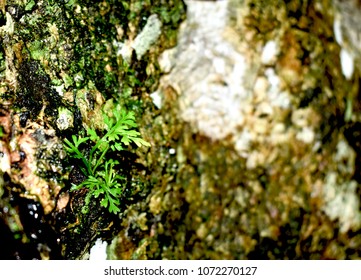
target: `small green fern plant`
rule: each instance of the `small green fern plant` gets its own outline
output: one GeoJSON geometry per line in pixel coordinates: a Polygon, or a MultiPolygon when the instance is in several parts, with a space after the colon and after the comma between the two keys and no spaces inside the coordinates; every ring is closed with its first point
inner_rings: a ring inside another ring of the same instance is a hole
{"type": "Polygon", "coordinates": [[[151,146],[148,142],[142,139],[139,132],[134,129],[137,127],[135,120],[134,112],[127,112],[121,108],[119,103],[113,111],[113,116],[110,116],[103,112],[105,131],[104,135],[100,136],[95,129],[87,128],[87,137],[72,135],[72,142],[67,139],[64,140],[64,146],[67,153],[72,157],[81,161],[79,168],[86,178],[82,183],[72,186],[71,190],[78,190],[84,187],[88,188],[88,192],[85,198],[85,206],[89,205],[91,197],[97,198],[101,197],[101,206],[108,208],[109,212],[116,214],[120,211],[120,199],[123,189],[122,184],[126,178],[118,174],[115,167],[119,164],[119,161],[109,158],[109,151],[122,151],[131,143],[135,143],[138,147],[145,146],[151,146]],[[91,148],[89,152],[85,154],[82,150],[80,146],[85,143],[90,144],[91,148]]]}

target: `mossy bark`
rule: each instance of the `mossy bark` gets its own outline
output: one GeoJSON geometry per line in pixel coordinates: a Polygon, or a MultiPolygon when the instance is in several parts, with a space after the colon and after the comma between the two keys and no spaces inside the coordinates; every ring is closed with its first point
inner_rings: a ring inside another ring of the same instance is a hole
{"type": "MultiPolygon", "coordinates": [[[[128,110],[134,110],[140,120],[148,94],[156,88],[160,75],[157,58],[162,51],[176,44],[177,28],[186,15],[183,1],[116,1],[95,2],[89,1],[1,1],[0,33],[1,41],[0,48],[1,60],[0,67],[1,121],[2,133],[1,137],[2,161],[1,208],[4,215],[1,223],[10,229],[4,237],[14,242],[7,252],[9,258],[32,258],[25,251],[34,252],[34,258],[84,258],[96,237],[109,238],[121,227],[119,217],[113,217],[95,201],[90,202],[88,213],[81,213],[86,190],[75,193],[69,193],[70,183],[80,183],[84,178],[79,169],[66,155],[62,146],[62,140],[74,134],[84,134],[86,128],[103,129],[102,109],[112,110],[112,104],[119,103],[128,110]],[[44,228],[53,233],[47,239],[44,228]],[[45,244],[41,250],[36,249],[38,243],[45,244]],[[34,221],[33,225],[25,220],[34,221]],[[25,247],[32,248],[24,251],[25,247]]],[[[135,162],[131,152],[113,155],[123,160],[124,172],[129,181],[123,203],[125,210],[129,199],[135,199],[139,191],[133,184],[142,180],[136,170],[145,168],[135,162]]]]}
{"type": "Polygon", "coordinates": [[[154,97],[159,107],[158,114],[146,113],[143,118],[145,124],[152,123],[151,127],[142,125],[144,135],[151,135],[152,147],[147,159],[152,190],[146,201],[132,205],[124,212],[133,222],[124,222],[125,227],[112,242],[113,258],[216,259],[356,259],[360,256],[359,243],[361,225],[359,205],[360,184],[358,156],[359,102],[353,97],[358,91],[358,68],[351,80],[347,80],[340,66],[340,46],[335,40],[333,29],[334,10],[331,1],[277,1],[269,2],[251,0],[247,1],[188,2],[188,17],[180,32],[177,48],[162,55],[169,61],[163,63],[164,76],[154,97]],[[223,23],[216,23],[216,12],[230,17],[223,23]],[[270,58],[264,49],[273,44],[277,46],[270,58]],[[353,104],[351,120],[346,117],[350,100],[353,104]],[[225,5],[229,13],[222,14],[225,5]],[[139,236],[133,242],[129,236],[139,236]]]}

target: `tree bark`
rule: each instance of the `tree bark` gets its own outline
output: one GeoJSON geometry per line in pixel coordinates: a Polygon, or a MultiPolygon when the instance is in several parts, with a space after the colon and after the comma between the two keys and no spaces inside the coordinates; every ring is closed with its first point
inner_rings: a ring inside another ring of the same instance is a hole
{"type": "Polygon", "coordinates": [[[11,242],[13,246],[3,253],[2,258],[88,258],[92,244],[108,244],[108,259],[359,259],[361,230],[359,157],[360,149],[359,59],[357,19],[360,11],[357,1],[275,1],[271,3],[256,0],[202,1],[105,1],[96,4],[81,0],[65,2],[49,1],[1,1],[0,35],[2,42],[0,47],[1,141],[1,194],[0,206],[2,210],[0,246],[11,242]],[[112,215],[100,206],[100,200],[91,201],[86,212],[82,211],[87,190],[70,191],[71,183],[79,184],[85,177],[64,152],[61,140],[85,132],[86,128],[103,130],[102,109],[111,107],[114,102],[136,113],[140,133],[151,145],[150,149],[132,147],[126,152],[113,154],[122,164],[121,173],[128,179],[122,196],[121,215],[112,215]],[[40,249],[37,242],[44,244],[40,249]]]}

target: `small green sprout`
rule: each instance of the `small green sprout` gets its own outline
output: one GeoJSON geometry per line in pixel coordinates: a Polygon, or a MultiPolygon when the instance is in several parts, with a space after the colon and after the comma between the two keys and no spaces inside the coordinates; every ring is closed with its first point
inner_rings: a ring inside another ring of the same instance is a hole
{"type": "Polygon", "coordinates": [[[108,151],[123,151],[128,144],[135,143],[138,147],[151,145],[140,137],[140,133],[135,130],[136,126],[134,112],[127,112],[121,108],[119,103],[113,111],[113,117],[103,113],[106,133],[101,137],[95,129],[87,128],[87,137],[72,135],[72,142],[67,139],[63,140],[65,149],[70,156],[81,161],[79,168],[86,177],[84,181],[78,185],[73,185],[71,190],[78,190],[85,187],[89,190],[85,199],[85,205],[89,204],[91,197],[101,198],[101,206],[108,208],[109,212],[116,214],[119,212],[120,199],[123,190],[122,183],[126,179],[117,173],[116,166],[120,163],[116,160],[108,158],[108,151]],[[85,154],[80,147],[83,143],[88,143],[92,144],[91,150],[85,154]]]}

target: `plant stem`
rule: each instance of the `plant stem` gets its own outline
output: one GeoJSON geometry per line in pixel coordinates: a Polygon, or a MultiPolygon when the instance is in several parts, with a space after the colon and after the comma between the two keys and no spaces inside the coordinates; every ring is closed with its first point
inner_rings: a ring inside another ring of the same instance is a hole
{"type": "Polygon", "coordinates": [[[109,145],[102,153],[100,157],[98,157],[100,158],[96,160],[96,164],[95,165],[91,171],[93,173],[91,173],[94,177],[95,173],[95,172],[98,167],[102,162],[105,155],[109,149],[109,145]]]}

